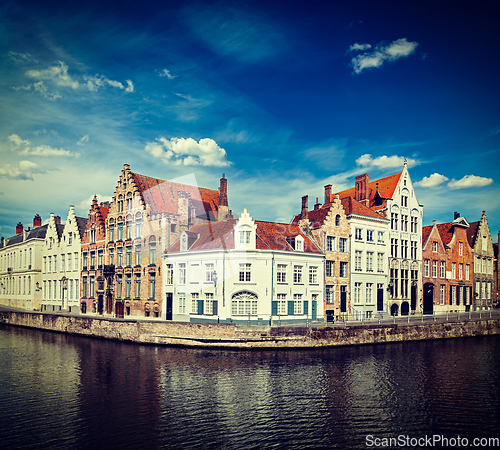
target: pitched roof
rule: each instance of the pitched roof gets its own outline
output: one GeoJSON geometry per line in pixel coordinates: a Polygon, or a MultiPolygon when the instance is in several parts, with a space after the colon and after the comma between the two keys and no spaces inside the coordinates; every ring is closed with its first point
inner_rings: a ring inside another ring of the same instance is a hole
{"type": "MultiPolygon", "coordinates": [[[[368,182],[368,195],[370,208],[379,209],[385,207],[385,200],[388,199],[393,198],[395,190],[401,176],[402,172],[400,172],[395,174],[372,181],[368,182]],[[378,184],[378,192],[383,201],[382,205],[376,205],[374,200],[377,189],[377,182],[378,184]]],[[[350,197],[355,198],[355,187],[343,191],[338,192],[340,198],[350,197]]]]}
{"type": "Polygon", "coordinates": [[[348,197],[341,198],[341,202],[345,211],[346,215],[351,214],[361,215],[363,216],[372,217],[380,219],[382,217],[372,210],[353,198],[348,196],[348,197]]]}
{"type": "Polygon", "coordinates": [[[184,191],[189,194],[190,200],[195,209],[195,213],[197,217],[210,218],[214,218],[219,206],[219,192],[217,191],[187,185],[158,179],[130,172],[140,192],[144,202],[149,206],[152,213],[168,212],[173,213],[178,213],[178,191],[184,191]]]}
{"type": "Polygon", "coordinates": [[[435,225],[430,225],[432,226],[426,226],[422,227],[422,247],[426,247],[425,246],[434,226],[435,225]]]}
{"type": "MultiPolygon", "coordinates": [[[[256,248],[264,250],[277,250],[294,251],[294,249],[288,240],[299,235],[304,238],[304,252],[309,253],[321,253],[311,239],[305,235],[298,225],[259,221],[255,221],[256,227],[256,248]]],[[[234,249],[234,228],[238,220],[233,219],[228,221],[211,222],[195,225],[189,229],[188,235],[197,237],[196,241],[190,246],[189,251],[211,250],[224,248],[227,249],[234,249]]],[[[168,251],[168,253],[175,253],[180,251],[180,240],[177,240],[168,251]]]]}
{"type": "MultiPolygon", "coordinates": [[[[234,248],[233,230],[237,220],[226,220],[228,221],[210,222],[192,226],[187,233],[192,236],[197,236],[197,239],[189,249],[190,251],[207,250],[226,248],[234,248]]],[[[168,253],[180,252],[180,240],[178,240],[169,248],[168,253]]]]}
{"type": "MultiPolygon", "coordinates": [[[[351,197],[346,197],[341,199],[342,205],[346,214],[353,214],[381,219],[381,216],[369,208],[365,206],[358,201],[351,197]]],[[[334,203],[328,203],[323,205],[319,208],[308,212],[308,218],[310,226],[313,229],[320,228],[323,224],[327,217],[333,204],[334,203]]],[[[298,224],[301,214],[297,214],[292,220],[292,224],[298,224]]]]}
{"type": "Polygon", "coordinates": [[[79,231],[80,238],[82,238],[85,232],[86,226],[87,218],[80,217],[76,217],[78,231],[79,231]]]}
{"type": "Polygon", "coordinates": [[[256,235],[257,233],[256,246],[257,249],[270,249],[277,250],[294,251],[294,249],[291,245],[289,240],[298,236],[299,235],[304,238],[304,252],[309,253],[321,253],[311,239],[305,235],[298,225],[259,221],[255,220],[255,224],[257,225],[256,235]]]}
{"type": "Polygon", "coordinates": [[[445,223],[436,225],[442,241],[444,245],[448,245],[451,241],[454,235],[454,227],[452,222],[447,222],[449,223],[445,223]]]}
{"type": "Polygon", "coordinates": [[[469,244],[471,248],[474,248],[477,232],[479,228],[480,221],[476,221],[478,222],[471,222],[469,223],[469,227],[467,230],[467,237],[469,244]]]}

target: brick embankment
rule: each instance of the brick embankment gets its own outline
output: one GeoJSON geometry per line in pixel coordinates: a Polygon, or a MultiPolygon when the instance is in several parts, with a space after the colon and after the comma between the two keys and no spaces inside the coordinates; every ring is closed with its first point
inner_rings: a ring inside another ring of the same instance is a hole
{"type": "Polygon", "coordinates": [[[500,334],[500,319],[489,320],[448,323],[436,323],[407,326],[389,325],[361,325],[345,327],[312,326],[308,327],[242,326],[231,324],[187,323],[146,321],[116,319],[16,311],[0,309],[0,322],[13,325],[72,334],[146,344],[232,348],[313,348],[422,340],[479,336],[500,334]]]}

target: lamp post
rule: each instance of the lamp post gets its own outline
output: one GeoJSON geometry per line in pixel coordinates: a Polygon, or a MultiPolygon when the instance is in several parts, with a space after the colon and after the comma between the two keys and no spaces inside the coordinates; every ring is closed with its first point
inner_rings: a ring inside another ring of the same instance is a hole
{"type": "Polygon", "coordinates": [[[67,277],[63,276],[61,280],[62,286],[62,310],[67,310],[67,297],[65,302],[65,291],[67,291],[68,279],[67,277]]]}

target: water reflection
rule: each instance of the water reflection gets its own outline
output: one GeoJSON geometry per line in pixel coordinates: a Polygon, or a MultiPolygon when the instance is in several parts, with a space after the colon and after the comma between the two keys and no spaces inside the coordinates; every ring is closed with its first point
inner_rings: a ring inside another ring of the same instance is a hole
{"type": "Polygon", "coordinates": [[[417,437],[432,434],[493,437],[500,428],[500,399],[497,381],[500,377],[500,337],[449,340],[305,351],[223,351],[142,346],[0,326],[0,404],[1,442],[8,448],[249,448],[365,448],[365,436],[395,437],[401,434],[417,437]]]}

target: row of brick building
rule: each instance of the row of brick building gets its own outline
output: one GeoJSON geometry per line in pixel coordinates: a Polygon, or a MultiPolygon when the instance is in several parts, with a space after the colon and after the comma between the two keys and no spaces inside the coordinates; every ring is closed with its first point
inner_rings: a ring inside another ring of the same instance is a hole
{"type": "Polygon", "coordinates": [[[422,227],[423,207],[419,203],[405,162],[402,172],[373,181],[365,174],[356,177],[354,188],[334,193],[330,184],[325,187],[323,204],[318,199],[310,210],[307,196],[302,197],[302,209],[288,225],[254,220],[246,211],[234,219],[228,207],[227,181],[223,174],[216,191],[144,176],[131,171],[129,165],[125,164],[110,202],[99,203],[94,196],[87,218],[77,217],[72,206],[63,225],[60,217],[51,214],[47,224],[42,225],[40,215],[36,215],[31,228],[18,223],[15,236],[0,241],[0,303],[15,307],[52,312],[61,311],[119,317],[132,316],[184,321],[245,321],[257,324],[275,318],[289,322],[307,320],[335,320],[348,315],[357,319],[389,315],[475,310],[492,308],[498,300],[498,244],[492,243],[485,212],[479,221],[470,223],[456,212],[451,222],[422,227]]]}

